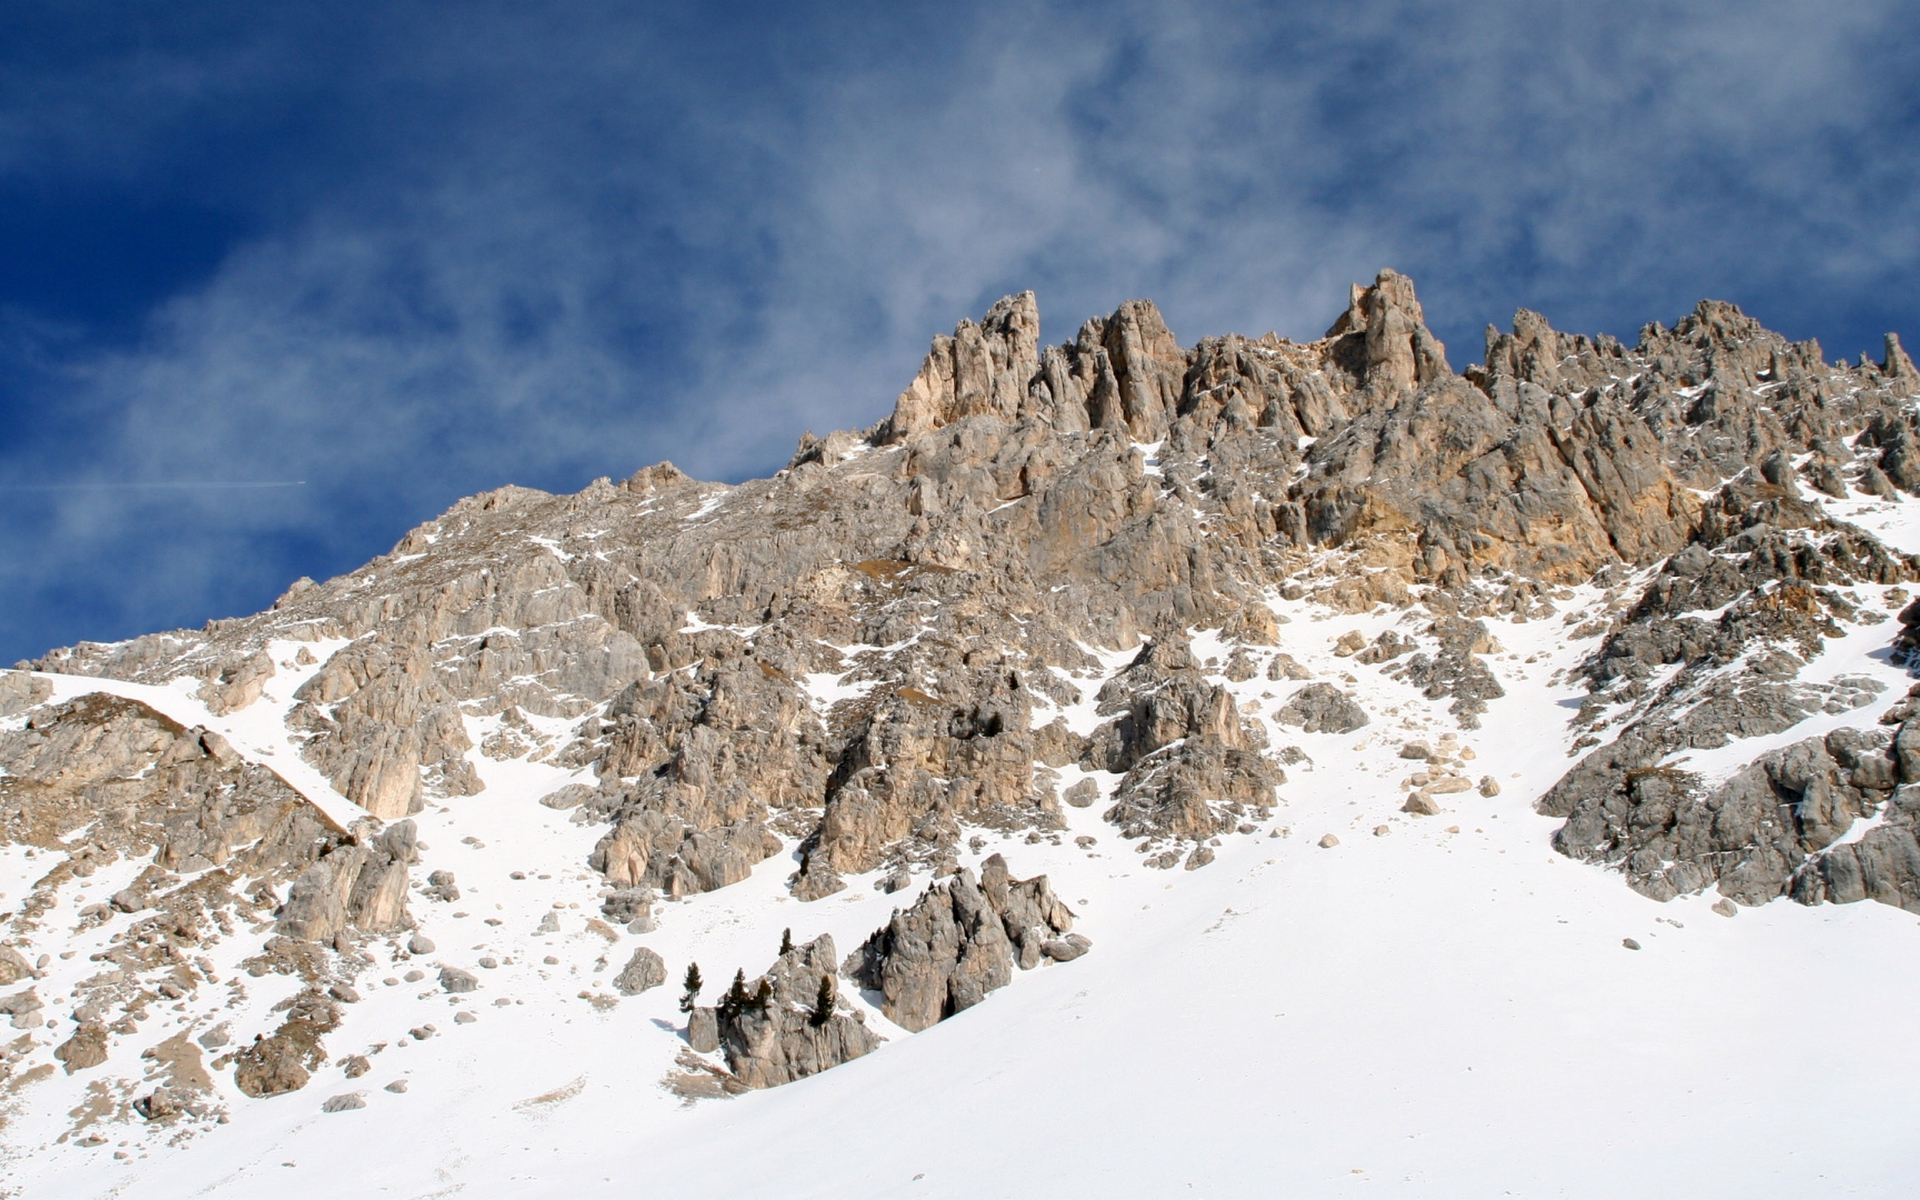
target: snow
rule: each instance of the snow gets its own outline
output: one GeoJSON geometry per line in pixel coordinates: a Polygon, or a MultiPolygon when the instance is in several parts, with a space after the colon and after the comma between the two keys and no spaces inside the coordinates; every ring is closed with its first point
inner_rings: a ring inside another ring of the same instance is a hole
{"type": "MultiPolygon", "coordinates": [[[[1918,1178],[1920,1045],[1885,1018],[1920,988],[1914,916],[1874,903],[1808,909],[1782,901],[1726,919],[1710,912],[1711,894],[1657,904],[1629,890],[1617,875],[1561,857],[1530,801],[1567,770],[1578,689],[1557,680],[1597,643],[1567,636],[1605,601],[1582,587],[1550,619],[1490,622],[1502,648],[1486,657],[1508,691],[1461,740],[1501,795],[1451,794],[1437,818],[1402,815],[1400,742],[1457,729],[1440,702],[1331,651],[1341,633],[1423,628],[1394,609],[1349,616],[1273,596],[1282,650],[1359,697],[1373,723],[1347,736],[1268,727],[1273,746],[1302,748],[1274,815],[1197,872],[1150,870],[1094,807],[1069,809],[1058,844],[982,834],[1017,876],[1046,872],[1095,947],[1084,959],[1025,972],[980,1006],[915,1036],[865,1014],[890,1040],[878,1053],[783,1089],[688,1105],[659,1086],[679,1049],[678,980],[689,958],[699,961],[712,999],[739,966],[752,976],[770,963],[784,927],[799,941],[829,931],[843,955],[912,896],[877,893],[867,876],[826,900],[800,905],[784,891],[797,846],[765,862],[741,885],[658,907],[655,934],[591,932],[602,882],[584,863],[602,829],[533,803],[572,775],[539,763],[472,758],[489,787],[419,815],[425,871],[453,869],[465,894],[452,905],[412,897],[424,933],[439,944],[420,985],[380,986],[408,963],[378,966],[327,1045],[336,1058],[384,1043],[371,1074],[349,1082],[328,1066],[305,1091],[257,1103],[228,1094],[232,1122],[177,1149],[160,1130],[112,1128],[133,1158],[53,1142],[86,1080],[57,1077],[25,1094],[0,1139],[35,1154],[11,1165],[0,1194],[158,1197],[519,1196],[1046,1197],[1327,1196],[1911,1195],[1918,1178]],[[666,958],[669,986],[598,1008],[629,954],[644,943],[666,958]],[[481,990],[448,998],[432,985],[440,961],[476,971],[481,990]],[[324,1115],[321,1100],[362,1091],[365,1109],[324,1115]],[[561,913],[561,933],[535,933],[547,911],[561,913]],[[439,1031],[423,1042],[405,1036],[425,1020],[439,1031]]],[[[188,691],[47,676],[66,692],[107,687],[216,730],[334,810],[347,802],[307,775],[275,723],[304,673],[283,670],[252,709],[210,720],[188,691]]],[[[1796,725],[1780,744],[1846,724],[1869,725],[1907,679],[1883,655],[1892,624],[1852,626],[1804,676],[1872,675],[1890,686],[1880,703],[1796,725]]],[[[1920,550],[1920,505],[1847,502],[1850,518],[1920,550]]],[[[1270,715],[1299,684],[1260,675],[1228,686],[1243,706],[1270,715]]],[[[1059,710],[1077,732],[1091,730],[1099,678],[1067,675],[1082,700],[1059,710]]],[[[16,896],[44,861],[0,854],[0,896],[16,896]]],[[[865,692],[847,673],[805,677],[820,706],[865,692]]],[[[1193,652],[1223,665],[1232,649],[1201,631],[1193,652]]],[[[54,1014],[77,966],[41,986],[54,1014]]],[[[1136,652],[1090,648],[1110,676],[1136,652]]],[[[1743,763],[1774,743],[1755,738],[1723,752],[1743,763]]],[[[105,870],[85,890],[90,903],[120,884],[105,870]]],[[[75,940],[81,964],[114,924],[75,940]]],[[[1717,752],[1694,752],[1688,769],[1721,770],[1717,752]]],[[[273,998],[273,978],[245,983],[273,998]]]]}
{"type": "Polygon", "coordinates": [[[691,524],[702,520],[723,505],[732,494],[732,488],[722,488],[707,496],[698,507],[681,519],[683,524],[691,524]]]}
{"type": "Polygon", "coordinates": [[[367,813],[339,793],[327,779],[300,757],[286,727],[286,714],[294,705],[293,695],[348,639],[309,641],[273,640],[266,649],[276,663],[276,674],[267,681],[261,698],[245,708],[216,718],[194,695],[200,681],[186,676],[158,686],[87,676],[35,673],[52,684],[54,703],[93,693],[105,693],[140,701],[185,727],[203,726],[223,735],[243,757],[268,767],[343,829],[367,813]],[[293,657],[304,647],[316,660],[307,666],[296,665],[293,657]]]}
{"type": "Polygon", "coordinates": [[[1143,474],[1158,477],[1163,476],[1161,453],[1166,439],[1162,439],[1151,443],[1141,443],[1136,446],[1143,458],[1143,474]]]}

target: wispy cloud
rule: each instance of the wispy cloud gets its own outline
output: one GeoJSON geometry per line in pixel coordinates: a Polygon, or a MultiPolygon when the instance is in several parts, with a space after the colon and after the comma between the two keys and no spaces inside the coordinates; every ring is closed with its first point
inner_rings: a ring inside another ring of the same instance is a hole
{"type": "Polygon", "coordinates": [[[1183,338],[1234,329],[1315,336],[1341,305],[1345,284],[1391,264],[1414,275],[1458,366],[1478,356],[1478,326],[1527,303],[1564,326],[1627,333],[1712,293],[1849,353],[1914,309],[1920,92],[1900,5],[1741,4],[1035,5],[703,9],[698,19],[606,5],[235,9],[224,18],[6,66],[0,84],[0,180],[52,192],[141,189],[234,216],[214,265],[151,306],[134,336],[112,338],[19,308],[0,321],[18,425],[0,451],[0,483],[305,479],[309,486],[251,499],[180,489],[9,493],[16,518],[0,534],[0,642],[13,653],[260,607],[296,574],[345,570],[464,493],[508,482],[567,489],[668,456],[698,474],[736,478],[777,467],[800,431],[863,424],[883,413],[934,333],[1018,287],[1038,289],[1050,338],[1136,294],[1156,297],[1183,338]]]}

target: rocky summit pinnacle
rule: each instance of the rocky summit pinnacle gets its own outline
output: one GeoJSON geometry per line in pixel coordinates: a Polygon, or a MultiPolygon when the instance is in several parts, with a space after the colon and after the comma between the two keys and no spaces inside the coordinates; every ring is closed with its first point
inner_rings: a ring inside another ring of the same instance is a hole
{"type": "MultiPolygon", "coordinates": [[[[142,1102],[114,1119],[199,1126],[338,1069],[351,1079],[549,991],[604,1016],[645,1005],[675,1058],[665,1086],[688,1101],[810,1077],[983,1004],[1030,972],[1073,971],[1096,946],[1056,873],[1085,862],[1148,893],[1256,842],[1295,835],[1289,815],[1343,764],[1359,831],[1436,827],[1455,806],[1554,817],[1551,845],[1659,901],[1710,890],[1739,905],[1876,900],[1920,913],[1920,701],[1897,692],[1920,633],[1919,564],[1897,518],[1920,492],[1920,376],[1892,333],[1881,360],[1832,363],[1716,300],[1624,342],[1561,332],[1525,309],[1457,374],[1405,276],[1383,270],[1315,341],[1213,335],[1183,347],[1152,302],[1134,299],[1049,345],[1030,291],[939,337],[891,410],[865,430],[804,436],[783,470],[736,487],[695,481],[666,462],[562,496],[512,486],[465,499],[356,572],[293,585],[266,613],[111,644],[79,643],[0,674],[0,838],[6,846],[0,1009],[23,1032],[5,1068],[25,1099],[69,1076],[107,1079],[142,1102]],[[740,951],[689,906],[757,878],[750,917],[803,938],[740,951]],[[1524,796],[1490,766],[1562,760],[1524,796]],[[159,1043],[140,1024],[163,1003],[192,1031],[159,1043]],[[354,1025],[376,992],[391,1032],[354,1025]]],[[[1379,842],[1302,828],[1335,865],[1379,842]]]]}

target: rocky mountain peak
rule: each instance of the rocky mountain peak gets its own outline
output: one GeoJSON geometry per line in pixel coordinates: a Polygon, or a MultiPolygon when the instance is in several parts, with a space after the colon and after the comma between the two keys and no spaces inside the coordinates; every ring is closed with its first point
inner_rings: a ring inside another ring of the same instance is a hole
{"type": "Polygon", "coordinates": [[[1731,902],[1880,900],[1920,912],[1920,717],[1894,689],[1920,636],[1920,563],[1900,524],[1920,490],[1920,377],[1892,334],[1882,363],[1837,364],[1713,300],[1635,342],[1561,332],[1525,308],[1486,338],[1485,362],[1455,375],[1407,277],[1383,270],[1317,341],[1221,334],[1182,347],[1153,303],[1133,299],[1046,346],[1033,293],[1007,297],[934,342],[890,414],[865,430],[804,436],[784,470],[735,486],[700,482],[664,462],[564,497],[510,485],[459,502],[356,572],[291,587],[267,613],[118,642],[57,649],[0,679],[0,832],[21,855],[0,970],[34,987],[2,998],[25,1031],[57,985],[88,1018],[20,1051],[84,1072],[149,1048],[100,1013],[164,994],[198,1030],[231,1020],[213,987],[236,970],[286,986],[235,993],[259,1039],[212,1060],[249,1097],[299,1090],[344,1044],[361,988],[411,986],[455,1006],[490,978],[547,979],[543,938],[588,938],[590,981],[619,938],[679,938],[683,963],[643,946],[598,1011],[647,1003],[695,958],[692,911],[746,891],[820,926],[758,977],[729,941],[740,989],[654,1018],[673,1030],[679,1095],[788,1084],[974,1007],[1031,971],[1071,970],[1093,948],[1049,878],[1204,870],[1254,837],[1281,839],[1335,777],[1377,834],[1477,797],[1551,814],[1560,852],[1617,869],[1644,895],[1665,899],[1715,887],[1731,902]],[[1572,756],[1524,794],[1468,767],[1476,731],[1490,754],[1572,756]],[[37,966],[46,946],[96,932],[113,972],[37,966]],[[540,864],[484,856],[487,821],[559,858],[540,864]],[[99,872],[117,880],[110,900],[73,906],[99,872]],[[1712,752],[1739,759],[1712,775],[1685,764],[1712,752]]]}

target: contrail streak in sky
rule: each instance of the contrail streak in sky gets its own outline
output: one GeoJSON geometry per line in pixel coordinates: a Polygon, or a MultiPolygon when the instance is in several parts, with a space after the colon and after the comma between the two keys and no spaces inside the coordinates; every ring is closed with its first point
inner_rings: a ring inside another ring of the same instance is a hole
{"type": "Polygon", "coordinates": [[[0,484],[0,492],[16,492],[169,489],[245,489],[305,487],[307,481],[154,481],[150,482],[119,482],[24,484],[0,484]]]}

